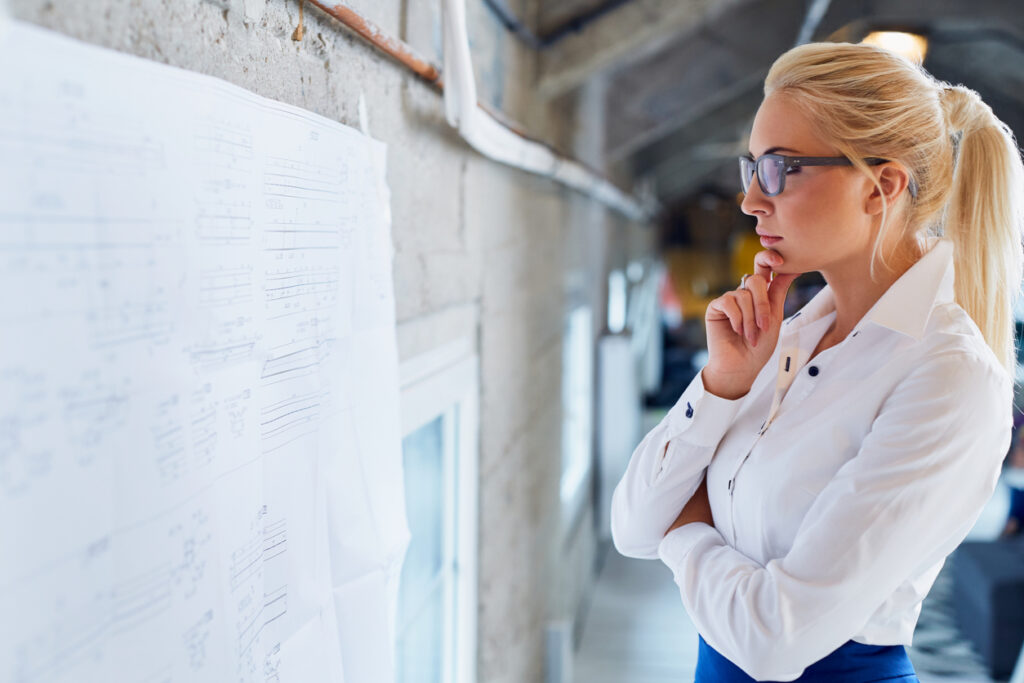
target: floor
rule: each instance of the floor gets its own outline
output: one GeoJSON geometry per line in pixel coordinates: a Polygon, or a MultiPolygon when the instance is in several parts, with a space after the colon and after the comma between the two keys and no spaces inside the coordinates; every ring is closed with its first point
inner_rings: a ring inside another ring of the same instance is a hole
{"type": "MultiPolygon", "coordinates": [[[[697,655],[697,632],[683,607],[669,569],[660,562],[625,558],[609,547],[586,613],[581,641],[573,664],[574,683],[683,683],[693,681],[697,655]]],[[[987,676],[979,656],[955,629],[949,597],[951,587],[948,560],[924,603],[909,655],[922,683],[1003,683],[987,676]]],[[[1001,482],[996,492],[969,536],[970,540],[993,539],[1002,527],[1009,507],[1008,488],[1001,482]]]]}

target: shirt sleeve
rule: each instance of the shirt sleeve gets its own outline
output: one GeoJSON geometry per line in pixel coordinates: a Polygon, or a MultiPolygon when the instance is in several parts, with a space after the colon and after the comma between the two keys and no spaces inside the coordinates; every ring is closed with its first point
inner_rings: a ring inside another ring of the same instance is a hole
{"type": "Polygon", "coordinates": [[[666,535],[659,548],[660,558],[672,569],[686,609],[706,642],[757,680],[791,681],[799,677],[807,666],[827,656],[857,633],[898,586],[946,557],[966,537],[995,488],[1012,427],[1012,383],[1004,370],[970,354],[948,353],[922,362],[888,395],[856,455],[843,465],[813,502],[787,554],[762,566],[729,546],[715,529],[702,522],[687,524],[666,535]]]}
{"type": "Polygon", "coordinates": [[[703,386],[702,373],[698,372],[680,398],[659,424],[647,434],[632,455],[625,473],[613,492],[611,507],[611,532],[614,545],[622,555],[643,559],[657,559],[659,545],[668,529],[699,486],[716,449],[736,414],[742,399],[728,400],[707,392],[703,386]]]}

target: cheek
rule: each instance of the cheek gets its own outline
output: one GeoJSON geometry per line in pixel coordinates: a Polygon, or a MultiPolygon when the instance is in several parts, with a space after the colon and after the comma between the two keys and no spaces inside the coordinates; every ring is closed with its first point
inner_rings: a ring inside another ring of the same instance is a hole
{"type": "Polygon", "coordinates": [[[813,243],[825,233],[834,218],[834,214],[827,201],[823,201],[823,197],[803,196],[778,205],[778,220],[785,229],[785,235],[793,237],[795,243],[791,247],[813,243]]]}
{"type": "Polygon", "coordinates": [[[856,199],[845,187],[829,182],[826,176],[814,178],[805,178],[796,192],[778,205],[780,221],[809,244],[834,238],[841,225],[847,223],[856,209],[856,199]]]}
{"type": "Polygon", "coordinates": [[[842,215],[826,196],[802,196],[785,203],[776,204],[778,222],[782,228],[785,239],[774,248],[783,258],[788,265],[801,271],[816,270],[827,255],[838,248],[842,250],[842,215]]]}

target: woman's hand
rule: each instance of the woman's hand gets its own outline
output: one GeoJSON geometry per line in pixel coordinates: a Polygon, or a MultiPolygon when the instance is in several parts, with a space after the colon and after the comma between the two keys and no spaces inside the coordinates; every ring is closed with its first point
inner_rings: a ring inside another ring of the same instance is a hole
{"type": "Polygon", "coordinates": [[[707,488],[706,473],[704,478],[694,494],[684,507],[666,533],[667,534],[679,527],[692,522],[704,522],[713,528],[714,524],[710,506],[707,488]]]}
{"type": "Polygon", "coordinates": [[[765,250],[758,253],[754,258],[755,273],[746,279],[745,289],[737,288],[712,301],[708,306],[705,317],[708,343],[709,360],[702,372],[702,379],[706,389],[715,395],[729,399],[739,398],[748,392],[754,380],[775,349],[783,316],[785,298],[790,285],[800,273],[778,274],[771,279],[772,268],[783,264],[783,258],[773,250],[765,250]]]}

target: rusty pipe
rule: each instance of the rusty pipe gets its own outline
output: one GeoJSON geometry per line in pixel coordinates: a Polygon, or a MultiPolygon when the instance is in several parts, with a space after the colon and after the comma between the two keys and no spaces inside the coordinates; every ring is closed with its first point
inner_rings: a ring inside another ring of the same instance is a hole
{"type": "MultiPolygon", "coordinates": [[[[650,207],[644,208],[631,196],[613,185],[598,172],[562,155],[546,143],[531,138],[521,128],[476,100],[471,67],[468,63],[468,39],[464,38],[468,72],[463,80],[473,91],[471,98],[476,105],[464,111],[476,124],[459,130],[471,145],[485,155],[529,172],[544,175],[593,197],[633,219],[645,219],[650,217],[650,207]],[[468,132],[477,132],[489,131],[488,135],[467,137],[468,132]],[[509,145],[510,138],[518,138],[518,144],[509,145]]],[[[445,88],[440,69],[422,57],[408,44],[387,34],[380,28],[343,3],[339,3],[329,6],[320,0],[308,0],[312,4],[356,33],[365,40],[443,92],[445,88]]]]}
{"type": "Polygon", "coordinates": [[[443,89],[440,70],[427,60],[417,54],[410,45],[385,33],[382,29],[341,2],[330,6],[318,0],[307,0],[313,5],[340,22],[377,48],[408,68],[429,83],[443,89]]]}

